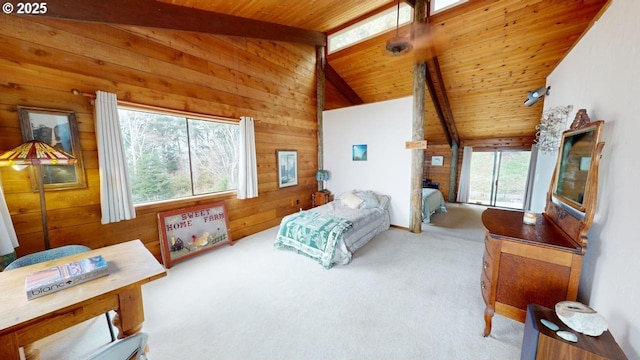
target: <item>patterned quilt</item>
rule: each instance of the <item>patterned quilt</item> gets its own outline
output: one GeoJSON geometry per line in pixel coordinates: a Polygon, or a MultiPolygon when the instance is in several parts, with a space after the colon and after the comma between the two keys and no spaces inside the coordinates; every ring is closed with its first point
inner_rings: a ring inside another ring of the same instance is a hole
{"type": "Polygon", "coordinates": [[[438,189],[427,188],[423,188],[422,191],[422,215],[423,223],[430,223],[430,219],[433,214],[437,211],[442,212],[447,212],[443,195],[438,189]]]}
{"type": "Polygon", "coordinates": [[[311,258],[317,261],[327,269],[331,268],[333,264],[334,253],[339,242],[343,241],[343,233],[353,226],[353,222],[323,213],[308,211],[304,211],[286,216],[282,221],[280,227],[274,246],[278,248],[284,248],[292,250],[311,258]]]}

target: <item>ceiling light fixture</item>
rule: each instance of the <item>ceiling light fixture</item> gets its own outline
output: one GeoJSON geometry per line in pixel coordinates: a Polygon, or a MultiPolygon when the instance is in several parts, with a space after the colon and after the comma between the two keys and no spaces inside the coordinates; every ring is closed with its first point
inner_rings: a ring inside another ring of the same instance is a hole
{"type": "Polygon", "coordinates": [[[398,0],[397,9],[397,23],[395,36],[388,40],[386,46],[386,50],[391,52],[394,56],[398,56],[411,50],[412,46],[408,40],[404,37],[399,36],[399,27],[400,5],[400,0],[398,0]]]}
{"type": "Polygon", "coordinates": [[[546,87],[543,86],[535,90],[528,93],[527,98],[524,102],[525,107],[526,106],[531,106],[537,102],[541,98],[544,96],[549,94],[550,86],[546,87]]]}

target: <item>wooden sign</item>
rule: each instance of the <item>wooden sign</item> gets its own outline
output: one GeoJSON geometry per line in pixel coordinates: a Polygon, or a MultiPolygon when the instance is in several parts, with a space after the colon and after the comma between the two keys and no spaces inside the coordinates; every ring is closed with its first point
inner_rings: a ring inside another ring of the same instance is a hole
{"type": "Polygon", "coordinates": [[[158,213],[158,222],[162,256],[165,267],[169,268],[176,262],[181,261],[205,251],[210,250],[225,244],[232,244],[226,207],[225,202],[216,202],[218,203],[201,205],[158,213]]]}
{"type": "Polygon", "coordinates": [[[408,149],[426,149],[427,147],[427,141],[425,140],[421,140],[419,141],[407,141],[405,145],[405,148],[408,149]]]}

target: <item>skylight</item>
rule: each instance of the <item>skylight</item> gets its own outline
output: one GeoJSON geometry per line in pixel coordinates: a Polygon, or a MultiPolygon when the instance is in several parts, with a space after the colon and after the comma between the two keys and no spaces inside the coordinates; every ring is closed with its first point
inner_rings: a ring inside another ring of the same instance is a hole
{"type": "Polygon", "coordinates": [[[431,14],[462,4],[468,0],[432,0],[431,5],[432,3],[431,14]]]}
{"type": "Polygon", "coordinates": [[[399,22],[397,18],[398,10],[395,6],[385,11],[364,20],[328,36],[328,53],[334,52],[362,41],[373,37],[392,29],[396,28],[398,21],[400,26],[412,22],[413,10],[411,6],[404,2],[400,4],[399,17],[399,22]]]}

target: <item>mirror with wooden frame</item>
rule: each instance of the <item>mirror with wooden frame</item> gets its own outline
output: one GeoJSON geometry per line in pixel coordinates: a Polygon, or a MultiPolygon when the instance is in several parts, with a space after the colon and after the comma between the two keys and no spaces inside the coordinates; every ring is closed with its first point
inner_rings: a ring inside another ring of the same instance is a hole
{"type": "Polygon", "coordinates": [[[598,167],[601,154],[604,144],[601,140],[601,131],[604,121],[600,120],[591,122],[585,110],[581,109],[577,114],[571,128],[563,132],[553,179],[551,183],[545,214],[549,217],[580,245],[586,246],[588,229],[590,228],[594,216],[597,193],[598,167]]]}
{"type": "Polygon", "coordinates": [[[589,124],[579,129],[565,131],[562,137],[557,166],[555,184],[553,194],[556,198],[581,212],[585,212],[585,197],[590,181],[596,181],[588,175],[592,174],[591,168],[592,160],[596,155],[595,152],[597,148],[596,145],[599,141],[601,120],[589,124]]]}

